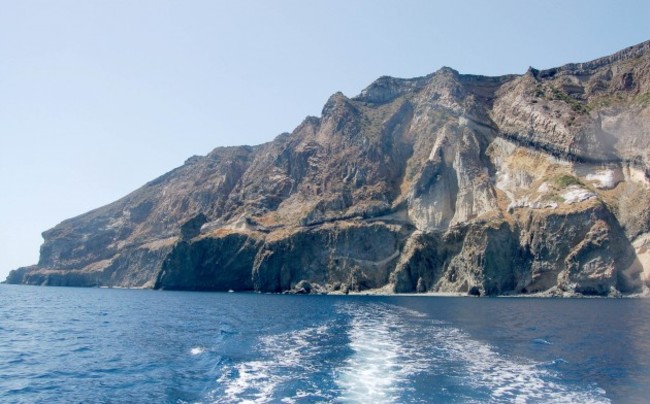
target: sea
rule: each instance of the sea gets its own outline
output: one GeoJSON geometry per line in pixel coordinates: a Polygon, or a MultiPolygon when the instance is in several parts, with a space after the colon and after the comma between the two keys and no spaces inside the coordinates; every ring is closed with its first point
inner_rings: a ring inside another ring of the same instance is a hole
{"type": "Polygon", "coordinates": [[[418,296],[356,296],[274,295],[250,293],[215,293],[0,285],[0,403],[483,403],[650,403],[650,299],[481,298],[418,296]]]}

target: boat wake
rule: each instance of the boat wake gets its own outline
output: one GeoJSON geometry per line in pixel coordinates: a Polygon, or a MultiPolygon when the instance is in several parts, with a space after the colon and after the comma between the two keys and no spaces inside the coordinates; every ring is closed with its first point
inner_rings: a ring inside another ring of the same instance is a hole
{"type": "Polygon", "coordinates": [[[375,403],[448,401],[459,402],[609,402],[603,390],[594,385],[578,386],[564,383],[561,374],[541,363],[502,355],[488,344],[472,338],[462,330],[440,321],[429,319],[424,314],[388,304],[357,304],[338,305],[336,316],[326,323],[285,333],[259,337],[252,360],[230,360],[223,363],[221,374],[205,401],[220,403],[245,402],[371,402],[375,403]]]}
{"type": "Polygon", "coordinates": [[[323,369],[321,367],[322,343],[328,340],[327,335],[330,328],[327,324],[287,333],[262,337],[257,348],[259,359],[225,364],[221,375],[217,381],[218,387],[210,393],[211,401],[218,403],[246,402],[263,403],[274,401],[291,402],[301,399],[312,401],[329,401],[334,397],[324,390],[322,384],[323,369]]]}

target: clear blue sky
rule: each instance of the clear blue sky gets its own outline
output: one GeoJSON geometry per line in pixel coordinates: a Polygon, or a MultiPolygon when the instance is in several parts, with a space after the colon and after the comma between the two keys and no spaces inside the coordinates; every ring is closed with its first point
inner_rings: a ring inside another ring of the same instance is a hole
{"type": "Polygon", "coordinates": [[[492,75],[525,72],[528,66],[543,68],[589,60],[650,39],[650,4],[647,0],[622,2],[608,1],[358,1],[198,1],[0,0],[0,279],[12,268],[37,263],[41,232],[63,220],[115,200],[178,165],[193,154],[204,154],[219,145],[259,144],[297,126],[306,115],[319,115],[324,101],[337,90],[353,97],[380,75],[408,77],[426,75],[446,65],[465,73],[492,75]]]}

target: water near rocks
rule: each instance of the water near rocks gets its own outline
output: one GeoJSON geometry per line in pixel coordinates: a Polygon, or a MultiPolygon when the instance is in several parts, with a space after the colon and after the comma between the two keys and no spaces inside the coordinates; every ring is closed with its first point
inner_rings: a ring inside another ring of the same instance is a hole
{"type": "Polygon", "coordinates": [[[551,299],[342,296],[294,296],[227,293],[193,293],[138,290],[49,288],[2,285],[0,289],[0,402],[166,402],[171,403],[296,402],[643,402],[650,394],[650,300],[638,299],[551,299]]]}

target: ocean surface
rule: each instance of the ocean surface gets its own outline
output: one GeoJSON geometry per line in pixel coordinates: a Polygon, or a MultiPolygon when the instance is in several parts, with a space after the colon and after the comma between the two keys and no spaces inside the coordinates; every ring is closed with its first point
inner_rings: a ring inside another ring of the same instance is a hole
{"type": "Polygon", "coordinates": [[[650,402],[650,299],[573,299],[338,296],[303,296],[39,287],[0,285],[0,402],[21,403],[129,402],[206,403],[269,402],[277,403],[346,402],[382,403],[483,402],[650,402]]]}

